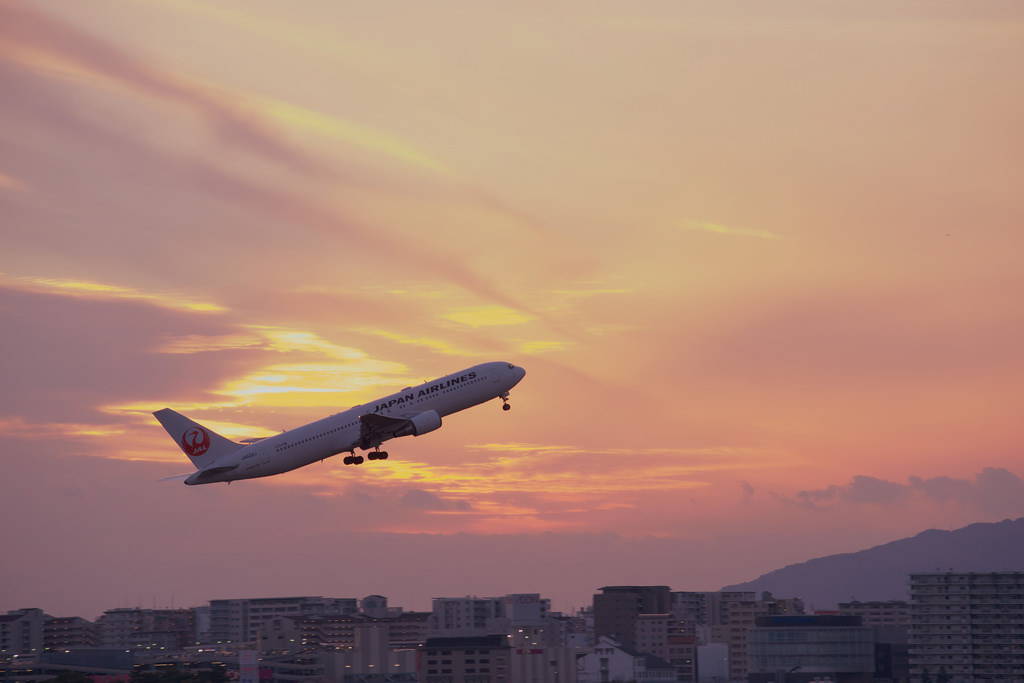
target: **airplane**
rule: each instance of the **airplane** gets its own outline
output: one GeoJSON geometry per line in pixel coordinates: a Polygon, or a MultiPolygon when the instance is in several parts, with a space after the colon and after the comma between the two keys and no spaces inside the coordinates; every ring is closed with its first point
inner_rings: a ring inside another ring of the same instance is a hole
{"type": "Polygon", "coordinates": [[[361,465],[365,457],[355,454],[355,449],[370,450],[366,457],[370,460],[388,459],[388,453],[379,449],[385,440],[408,435],[418,436],[440,428],[444,417],[496,398],[503,400],[503,410],[509,410],[509,391],[523,379],[526,369],[505,362],[487,362],[419,385],[267,438],[232,441],[169,408],[152,413],[197,469],[195,473],[183,475],[185,484],[194,485],[250,479],[281,474],[344,452],[350,452],[343,460],[345,465],[361,465]]]}

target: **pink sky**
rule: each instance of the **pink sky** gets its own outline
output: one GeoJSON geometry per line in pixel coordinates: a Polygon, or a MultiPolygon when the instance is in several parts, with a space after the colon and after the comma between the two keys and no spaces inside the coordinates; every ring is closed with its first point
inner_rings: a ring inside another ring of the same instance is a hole
{"type": "Polygon", "coordinates": [[[214,598],[314,594],[354,598],[379,592],[405,608],[428,609],[431,596],[541,592],[561,610],[585,604],[602,584],[655,582],[681,590],[714,590],[796,561],[875,545],[923,531],[1024,515],[1020,378],[1024,375],[1024,194],[1024,7],[1018,2],[566,2],[551,4],[263,2],[0,0],[0,442],[6,471],[0,482],[0,611],[30,606],[90,618],[117,606],[193,606],[214,598]],[[505,414],[497,401],[451,417],[440,432],[390,443],[391,460],[353,468],[335,459],[271,479],[195,488],[158,480],[191,468],[150,412],[168,405],[236,439],[273,433],[466,366],[494,359],[528,369],[505,414]]]}

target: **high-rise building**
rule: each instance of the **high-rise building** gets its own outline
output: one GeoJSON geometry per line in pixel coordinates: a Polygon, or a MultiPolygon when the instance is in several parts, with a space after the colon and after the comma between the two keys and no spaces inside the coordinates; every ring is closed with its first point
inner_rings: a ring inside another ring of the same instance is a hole
{"type": "Polygon", "coordinates": [[[1024,680],[1024,572],[968,573],[951,573],[916,573],[910,575],[911,604],[910,609],[909,652],[911,681],[915,683],[942,680],[952,683],[966,683],[979,680],[1017,681],[1024,680]]]}
{"type": "Polygon", "coordinates": [[[607,586],[599,589],[603,592],[594,595],[593,604],[595,637],[608,636],[628,648],[635,648],[636,643],[635,630],[637,617],[642,614],[664,614],[670,612],[671,594],[668,586],[607,586]]]}

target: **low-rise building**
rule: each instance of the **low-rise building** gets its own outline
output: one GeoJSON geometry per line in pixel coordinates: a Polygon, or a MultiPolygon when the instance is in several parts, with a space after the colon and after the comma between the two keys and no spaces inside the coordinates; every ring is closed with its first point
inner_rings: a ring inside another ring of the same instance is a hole
{"type": "Polygon", "coordinates": [[[519,683],[510,677],[510,662],[511,648],[508,643],[508,637],[501,635],[429,638],[422,648],[418,665],[418,674],[420,683],[519,683]]]}
{"type": "Polygon", "coordinates": [[[796,616],[767,616],[757,618],[755,627],[748,632],[748,683],[775,683],[783,672],[787,683],[803,683],[825,679],[838,683],[868,683],[874,680],[875,664],[875,649],[872,629],[862,625],[860,617],[832,615],[800,615],[796,616]]]}
{"type": "Polygon", "coordinates": [[[670,663],[653,655],[641,653],[623,645],[608,636],[600,636],[592,652],[579,657],[578,670],[578,683],[595,683],[632,682],[640,683],[677,681],[676,671],[670,663]]]}

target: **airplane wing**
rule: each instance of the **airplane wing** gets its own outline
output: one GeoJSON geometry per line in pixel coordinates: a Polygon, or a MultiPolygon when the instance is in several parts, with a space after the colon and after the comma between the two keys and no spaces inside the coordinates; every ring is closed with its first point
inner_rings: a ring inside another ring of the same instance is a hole
{"type": "Polygon", "coordinates": [[[441,417],[434,409],[406,416],[396,417],[372,413],[361,415],[359,419],[362,425],[360,442],[364,448],[376,446],[385,440],[401,436],[412,435],[418,436],[441,427],[441,417]]]}
{"type": "Polygon", "coordinates": [[[358,417],[363,426],[364,432],[376,435],[382,435],[393,436],[395,431],[396,432],[408,426],[410,421],[406,418],[393,417],[372,413],[358,417]]]}

